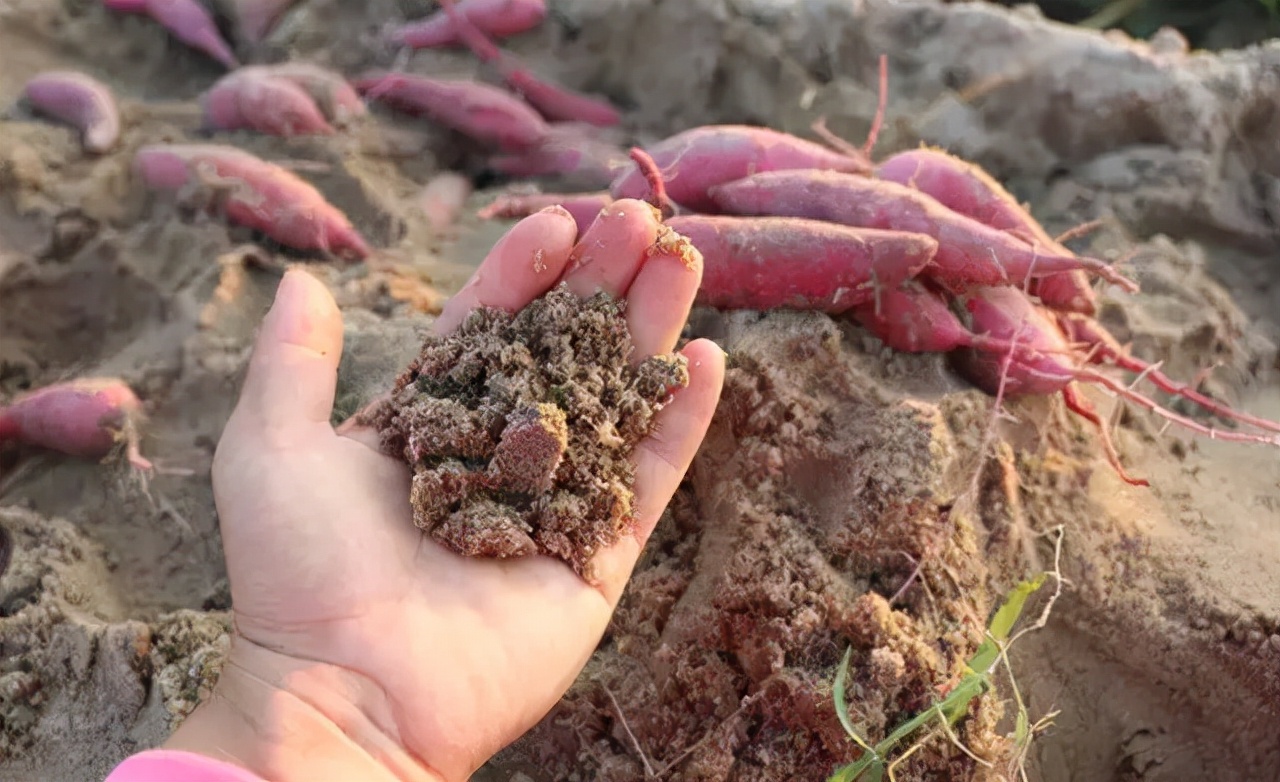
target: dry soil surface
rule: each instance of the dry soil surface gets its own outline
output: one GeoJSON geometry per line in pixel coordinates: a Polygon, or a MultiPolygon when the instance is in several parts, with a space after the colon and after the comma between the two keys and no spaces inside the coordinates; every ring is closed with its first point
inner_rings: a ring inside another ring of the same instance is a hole
{"type": "MultiPolygon", "coordinates": [[[[1124,463],[1153,486],[1127,487],[1106,467],[1094,436],[1055,399],[1018,400],[994,417],[989,398],[963,385],[937,356],[896,356],[855,326],[820,315],[695,312],[688,333],[718,338],[732,358],[723,404],[706,441],[588,670],[546,720],[477,778],[758,780],[821,779],[857,754],[837,723],[830,690],[842,654],[852,645],[851,714],[874,737],[929,706],[962,669],[992,608],[1013,584],[1051,561],[1054,530],[1062,529],[1064,588],[1046,627],[1021,639],[1010,660],[1031,718],[1060,712],[1028,750],[1028,776],[1048,782],[1280,778],[1280,458],[1275,450],[1197,439],[1089,390],[1110,414],[1124,463]]],[[[254,332],[289,254],[147,194],[129,171],[132,151],[149,142],[205,139],[195,102],[221,70],[144,19],[112,15],[90,0],[0,1],[0,397],[75,375],[118,374],[135,386],[149,410],[146,452],[166,469],[143,495],[119,468],[9,450],[0,457],[0,521],[12,544],[12,563],[0,578],[0,776],[13,780],[98,780],[125,755],[160,742],[216,679],[231,608],[207,470],[237,392],[254,332]],[[123,143],[107,156],[85,155],[72,132],[11,107],[26,79],[45,68],[79,68],[109,83],[122,99],[123,143]]],[[[554,0],[547,25],[511,43],[535,68],[575,86],[607,94],[626,110],[627,136],[643,143],[704,122],[755,122],[803,134],[819,115],[840,135],[861,139],[873,114],[876,57],[889,54],[891,97],[879,155],[927,141],[982,163],[1027,202],[1052,233],[1098,218],[1104,227],[1074,247],[1125,262],[1144,289],[1137,297],[1104,290],[1104,322],[1139,354],[1185,380],[1212,366],[1204,388],[1255,414],[1280,418],[1276,355],[1280,307],[1279,44],[1213,55],[1187,52],[1171,34],[1149,45],[1049,24],[1026,12],[915,0],[554,0]]],[[[294,168],[350,216],[380,252],[356,267],[312,259],[345,310],[347,333],[337,419],[386,389],[418,351],[435,307],[458,287],[506,225],[465,218],[449,236],[434,233],[415,205],[417,190],[438,170],[480,173],[476,146],[450,133],[378,110],[370,123],[335,138],[282,140],[240,132],[215,137],[294,168]]],[[[424,2],[301,0],[246,60],[308,59],[349,73],[398,62],[378,34],[390,23],[427,12],[424,2]]],[[[937,735],[898,769],[900,779],[1000,779],[1014,761],[1012,692],[1004,678],[955,733],[972,756],[937,735]]],[[[402,61],[415,71],[469,76],[479,70],[465,53],[424,51],[402,61]]]]}

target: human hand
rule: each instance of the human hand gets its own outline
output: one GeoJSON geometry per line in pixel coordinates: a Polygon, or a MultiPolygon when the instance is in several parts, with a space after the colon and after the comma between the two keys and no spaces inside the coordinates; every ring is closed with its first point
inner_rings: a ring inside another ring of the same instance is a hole
{"type": "MultiPolygon", "coordinates": [[[[636,530],[594,559],[595,587],[586,583],[561,561],[538,556],[509,560],[465,559],[441,547],[414,527],[409,500],[409,466],[379,453],[377,433],[348,423],[335,431],[329,423],[342,344],[342,318],[325,286],[303,271],[287,273],[258,339],[240,399],[218,446],[212,474],[232,593],[235,627],[232,651],[213,696],[191,715],[166,746],[229,759],[269,779],[463,779],[543,717],[579,674],[600,639],[643,546],[696,452],[717,404],[724,373],[724,353],[703,339],[685,346],[691,382],[658,414],[653,433],[635,449],[636,530]]],[[[673,350],[700,282],[702,267],[662,253],[650,256],[659,226],[651,208],[639,201],[620,201],[611,206],[575,247],[576,224],[563,210],[541,212],[520,222],[501,240],[436,321],[437,331],[449,332],[477,305],[518,310],[563,279],[580,296],[602,289],[625,298],[637,360],[673,350]]]]}

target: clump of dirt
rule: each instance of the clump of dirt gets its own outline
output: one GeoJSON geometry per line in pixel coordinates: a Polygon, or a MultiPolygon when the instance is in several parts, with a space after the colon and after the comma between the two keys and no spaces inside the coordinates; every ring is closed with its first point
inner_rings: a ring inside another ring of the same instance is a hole
{"type": "Polygon", "coordinates": [[[632,517],[634,469],[628,456],[648,432],[654,416],[673,391],[689,383],[684,357],[650,357],[631,365],[632,343],[624,316],[625,302],[602,292],[583,301],[562,284],[514,315],[492,307],[475,311],[452,335],[428,338],[418,356],[396,382],[392,396],[365,416],[380,433],[384,450],[415,467],[411,496],[415,523],[453,551],[468,556],[507,558],[543,553],[560,559],[589,579],[588,563],[594,553],[616,541],[632,517]]]}

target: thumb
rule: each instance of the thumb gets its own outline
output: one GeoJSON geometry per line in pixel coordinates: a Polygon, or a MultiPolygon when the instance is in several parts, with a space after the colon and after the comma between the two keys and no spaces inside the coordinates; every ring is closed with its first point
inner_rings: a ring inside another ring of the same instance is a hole
{"type": "Polygon", "coordinates": [[[239,402],[232,417],[253,432],[286,445],[310,434],[320,425],[328,429],[335,396],[337,373],[343,342],[342,316],[324,283],[305,271],[295,268],[286,272],[278,287],[274,303],[264,320],[253,351],[239,402]]]}

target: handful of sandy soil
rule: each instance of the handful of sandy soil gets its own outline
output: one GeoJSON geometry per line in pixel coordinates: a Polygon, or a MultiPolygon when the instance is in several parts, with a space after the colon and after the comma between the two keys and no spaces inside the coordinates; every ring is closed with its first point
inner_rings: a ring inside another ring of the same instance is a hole
{"type": "Polygon", "coordinates": [[[625,302],[600,293],[584,301],[562,284],[516,314],[488,308],[478,309],[450,336],[428,338],[419,356],[397,380],[391,397],[368,412],[363,420],[379,431],[384,452],[407,461],[415,470],[411,493],[415,524],[453,551],[466,556],[507,558],[538,554],[559,558],[589,580],[588,563],[595,552],[617,541],[632,521],[634,468],[629,458],[634,447],[648,434],[654,415],[676,390],[689,384],[684,356],[651,357],[634,366],[628,361],[634,346],[623,314],[625,302]]]}

